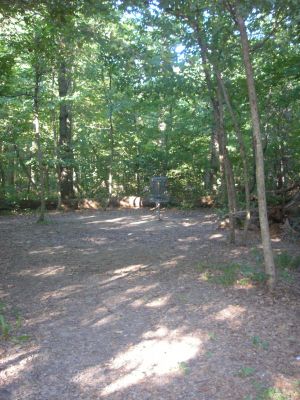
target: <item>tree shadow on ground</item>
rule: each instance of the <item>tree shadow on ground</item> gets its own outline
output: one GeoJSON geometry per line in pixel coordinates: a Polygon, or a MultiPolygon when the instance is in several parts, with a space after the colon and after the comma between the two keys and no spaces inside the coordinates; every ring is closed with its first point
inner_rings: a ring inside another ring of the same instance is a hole
{"type": "Polygon", "coordinates": [[[227,244],[224,233],[217,230],[215,216],[202,213],[187,215],[169,213],[161,223],[148,213],[110,213],[83,213],[52,216],[52,224],[41,226],[35,225],[32,219],[16,219],[17,231],[9,219],[3,230],[6,236],[4,261],[10,263],[3,280],[4,286],[2,294],[6,301],[17,305],[26,320],[24,327],[33,339],[21,346],[7,346],[2,355],[1,385],[12,399],[162,399],[227,399],[260,398],[264,387],[279,387],[295,393],[296,367],[295,356],[298,333],[296,303],[272,300],[255,287],[247,289],[225,288],[202,281],[194,265],[201,260],[232,260],[247,257],[250,248],[235,248],[227,244]]]}

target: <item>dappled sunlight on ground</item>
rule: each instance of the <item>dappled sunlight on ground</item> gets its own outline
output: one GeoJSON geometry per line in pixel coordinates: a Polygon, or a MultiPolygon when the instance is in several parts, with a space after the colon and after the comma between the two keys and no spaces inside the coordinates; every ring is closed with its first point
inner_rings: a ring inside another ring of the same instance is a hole
{"type": "MultiPolygon", "coordinates": [[[[15,307],[22,322],[20,334],[29,335],[29,340],[22,343],[6,340],[0,351],[0,400],[2,387],[9,392],[11,399],[46,400],[58,399],[157,400],[239,400],[258,397],[253,381],[262,386],[273,386],[288,389],[291,394],[297,367],[295,358],[299,327],[295,320],[297,311],[296,303],[287,299],[289,293],[269,301],[261,286],[225,287],[209,280],[201,266],[227,265],[253,261],[252,250],[260,251],[259,239],[254,237],[251,246],[237,247],[228,243],[226,229],[220,231],[214,214],[201,211],[193,212],[164,210],[161,222],[153,212],[140,210],[136,212],[117,211],[51,214],[52,223],[48,225],[36,225],[33,217],[25,218],[5,219],[5,239],[0,246],[1,299],[7,304],[11,326],[16,326],[15,307]]],[[[290,400],[298,400],[294,391],[290,400]]],[[[279,252],[282,242],[275,246],[279,252]]]]}
{"type": "Polygon", "coordinates": [[[167,295],[154,299],[156,300],[151,301],[146,304],[146,307],[154,308],[159,307],[166,306],[169,301],[170,301],[171,297],[171,295],[167,295]]]}
{"type": "Polygon", "coordinates": [[[224,235],[219,233],[215,233],[215,234],[210,235],[209,239],[215,239],[224,238],[224,235]]]}
{"type": "Polygon", "coordinates": [[[32,368],[33,362],[36,362],[39,356],[38,352],[40,348],[35,347],[28,351],[19,351],[7,357],[2,357],[0,364],[1,368],[0,373],[0,384],[2,380],[8,384],[18,379],[19,374],[23,371],[32,368]]]}
{"type": "Polygon", "coordinates": [[[84,286],[80,285],[76,284],[78,285],[72,285],[66,286],[62,288],[51,291],[45,291],[40,297],[40,301],[45,301],[51,298],[52,299],[62,299],[70,296],[82,290],[84,286]]]}
{"type": "Polygon", "coordinates": [[[246,308],[241,306],[235,305],[228,305],[228,306],[218,312],[214,315],[215,320],[220,321],[227,321],[231,327],[231,328],[236,329],[241,326],[243,322],[242,315],[246,312],[246,308]]]}
{"type": "Polygon", "coordinates": [[[64,266],[47,266],[49,267],[40,268],[37,272],[36,268],[34,269],[26,269],[21,271],[18,275],[23,276],[29,275],[37,277],[48,277],[56,275],[63,274],[65,270],[66,267],[64,266]]]}
{"type": "Polygon", "coordinates": [[[188,236],[190,237],[182,238],[183,239],[179,238],[178,241],[179,242],[188,242],[197,241],[201,241],[201,238],[194,236],[188,236]]]}
{"type": "Polygon", "coordinates": [[[33,254],[31,255],[38,254],[42,254],[46,253],[50,254],[54,254],[58,251],[60,251],[64,249],[64,247],[62,246],[57,246],[53,247],[48,247],[38,250],[33,250],[29,251],[29,254],[33,254]]]}
{"type": "MultiPolygon", "coordinates": [[[[118,378],[108,385],[101,391],[101,395],[105,396],[137,384],[145,379],[160,379],[165,375],[169,376],[181,374],[181,363],[184,363],[198,355],[202,349],[202,343],[198,338],[191,335],[181,335],[177,330],[172,331],[164,327],[159,327],[156,332],[151,331],[147,332],[142,336],[145,338],[138,343],[117,354],[113,359],[106,364],[106,368],[110,371],[117,371],[118,378]]],[[[84,385],[88,384],[97,386],[102,380],[101,373],[97,367],[92,367],[76,375],[72,380],[80,385],[84,385]]]]}
{"type": "Polygon", "coordinates": [[[149,265],[139,264],[135,264],[137,265],[130,265],[123,268],[117,269],[113,271],[113,275],[117,275],[122,276],[126,275],[131,272],[135,272],[140,271],[144,269],[149,267],[149,265]]]}

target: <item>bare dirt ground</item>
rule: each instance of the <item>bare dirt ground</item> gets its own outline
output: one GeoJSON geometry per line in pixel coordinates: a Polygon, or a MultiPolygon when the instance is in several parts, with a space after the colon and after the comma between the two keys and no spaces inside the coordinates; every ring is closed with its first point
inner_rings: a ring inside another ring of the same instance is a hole
{"type": "MultiPolygon", "coordinates": [[[[222,400],[299,399],[300,374],[299,315],[299,301],[296,282],[281,286],[274,298],[267,296],[260,286],[240,286],[226,287],[206,281],[197,266],[201,263],[234,262],[253,262],[253,249],[259,248],[258,234],[252,234],[247,247],[228,245],[225,230],[218,230],[216,215],[209,211],[194,211],[190,212],[166,211],[159,222],[150,210],[120,210],[106,212],[92,211],[49,214],[49,224],[39,225],[34,216],[0,217],[0,232],[1,300],[5,305],[11,325],[15,327],[11,335],[29,335],[30,339],[21,341],[16,336],[0,342],[0,399],[27,400],[95,399],[116,400],[150,399],[169,400],[173,399],[222,400]],[[19,314],[14,325],[13,312],[19,314]]],[[[291,254],[299,253],[299,241],[273,239],[274,251],[286,250],[291,254]]]]}

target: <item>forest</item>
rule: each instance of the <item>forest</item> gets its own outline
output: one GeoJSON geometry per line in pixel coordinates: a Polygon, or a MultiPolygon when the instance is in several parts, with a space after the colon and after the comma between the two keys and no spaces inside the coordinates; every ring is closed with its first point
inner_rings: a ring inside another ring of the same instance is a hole
{"type": "Polygon", "coordinates": [[[300,165],[300,10],[297,0],[0,0],[0,400],[46,400],[67,399],[146,400],[298,400],[300,395],[299,311],[300,165]],[[166,183],[162,212],[157,219],[152,182],[166,183]]]}
{"type": "Polygon", "coordinates": [[[190,208],[209,203],[228,211],[233,243],[237,217],[242,216],[246,232],[250,223],[252,210],[258,209],[267,265],[273,271],[269,239],[267,213],[275,214],[275,221],[284,222],[285,204],[296,203],[292,213],[298,226],[300,161],[299,124],[299,15],[297,1],[254,1],[237,3],[228,1],[66,1],[2,1],[0,65],[2,76],[0,91],[1,105],[0,154],[0,205],[2,209],[41,206],[40,220],[44,219],[45,209],[67,205],[75,207],[86,199],[96,200],[102,207],[119,202],[121,198],[132,196],[147,199],[151,176],[167,176],[170,204],[190,208]]]}
{"type": "MultiPolygon", "coordinates": [[[[237,20],[237,9],[230,2],[168,1],[20,1],[1,1],[1,87],[0,176],[1,198],[8,201],[43,198],[47,200],[93,198],[103,201],[111,196],[142,196],[152,175],[166,175],[169,180],[169,189],[176,204],[199,205],[202,196],[212,196],[221,206],[226,204],[226,191],[234,190],[238,209],[245,209],[247,191],[251,199],[256,197],[255,155],[245,69],[237,20]],[[224,169],[230,171],[229,185],[225,178],[224,169]]],[[[247,1],[241,3],[239,11],[246,27],[257,98],[268,203],[282,203],[299,182],[299,17],[297,1],[247,1]]]]}

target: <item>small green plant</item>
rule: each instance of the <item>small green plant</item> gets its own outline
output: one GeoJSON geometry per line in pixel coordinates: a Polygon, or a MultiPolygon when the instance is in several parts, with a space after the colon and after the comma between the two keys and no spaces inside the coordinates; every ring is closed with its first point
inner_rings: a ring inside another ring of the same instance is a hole
{"type": "Polygon", "coordinates": [[[208,268],[207,265],[203,264],[204,263],[201,263],[197,264],[196,268],[198,272],[206,272],[204,271],[208,268]]]}
{"type": "Polygon", "coordinates": [[[300,256],[292,256],[287,252],[285,251],[275,257],[275,263],[277,268],[281,270],[295,270],[299,268],[300,268],[300,256]]]}
{"type": "Polygon", "coordinates": [[[263,262],[263,254],[261,249],[253,248],[251,251],[252,256],[254,259],[256,263],[256,264],[261,265],[263,262]]]}
{"type": "Polygon", "coordinates": [[[9,323],[6,320],[3,314],[0,314],[0,323],[1,335],[4,340],[7,340],[9,337],[11,331],[11,327],[9,323]]]}
{"type": "Polygon", "coordinates": [[[9,319],[13,322],[8,322],[7,316],[5,314],[6,307],[5,307],[4,303],[0,302],[0,339],[7,340],[12,340],[12,341],[17,343],[24,342],[30,339],[30,336],[25,334],[23,335],[19,335],[17,334],[22,325],[22,319],[19,313],[16,309],[13,313],[13,311],[10,313],[14,314],[15,321],[14,322],[12,317],[9,319]]]}
{"type": "Polygon", "coordinates": [[[212,340],[216,340],[216,334],[213,332],[209,332],[208,335],[209,339],[212,340]]]}
{"type": "Polygon", "coordinates": [[[18,336],[14,336],[12,337],[12,341],[14,341],[16,343],[25,342],[29,340],[30,340],[31,336],[29,335],[20,335],[18,336]]]}
{"type": "Polygon", "coordinates": [[[205,354],[206,358],[210,359],[213,355],[213,352],[211,351],[207,351],[205,354]]]}
{"type": "Polygon", "coordinates": [[[239,285],[243,286],[247,286],[251,284],[252,282],[250,278],[248,277],[244,277],[246,278],[241,278],[238,282],[239,285]]]}
{"type": "Polygon", "coordinates": [[[183,199],[181,203],[179,208],[183,210],[191,210],[195,208],[195,206],[193,202],[183,199]]]}
{"type": "Polygon", "coordinates": [[[185,375],[189,373],[190,371],[190,369],[187,363],[185,362],[180,362],[178,368],[179,366],[179,370],[185,375]]]}
{"type": "Polygon", "coordinates": [[[293,385],[296,393],[300,398],[300,380],[296,380],[293,385]]]}
{"type": "Polygon", "coordinates": [[[268,342],[263,340],[258,336],[253,336],[252,339],[252,344],[257,347],[262,348],[264,350],[268,350],[269,348],[269,344],[268,342]]]}
{"type": "Polygon", "coordinates": [[[290,283],[294,280],[291,274],[288,270],[283,270],[279,272],[279,274],[280,278],[281,278],[285,281],[290,283]]]}
{"type": "Polygon", "coordinates": [[[261,284],[265,282],[267,277],[265,273],[258,267],[254,267],[250,265],[246,264],[230,263],[232,264],[215,264],[207,265],[201,262],[195,267],[201,274],[202,279],[213,283],[220,284],[224,286],[231,286],[237,283],[238,284],[244,286],[251,284],[261,284]]]}
{"type": "Polygon", "coordinates": [[[262,391],[262,392],[258,398],[260,400],[290,400],[290,397],[282,393],[283,392],[278,389],[273,387],[271,387],[262,391]]]}
{"type": "Polygon", "coordinates": [[[255,369],[251,367],[242,367],[238,372],[238,374],[237,375],[242,378],[246,378],[251,376],[255,373],[255,369]]]}
{"type": "Polygon", "coordinates": [[[219,274],[212,275],[209,279],[210,280],[215,283],[220,284],[224,286],[231,286],[235,284],[237,280],[239,268],[240,268],[238,264],[228,264],[230,265],[226,265],[221,269],[219,274]]]}

